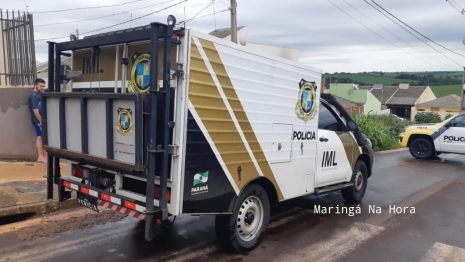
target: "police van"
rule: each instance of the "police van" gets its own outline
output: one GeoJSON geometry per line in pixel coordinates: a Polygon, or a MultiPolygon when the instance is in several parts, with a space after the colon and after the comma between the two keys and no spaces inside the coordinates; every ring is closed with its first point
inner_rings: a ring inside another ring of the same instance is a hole
{"type": "Polygon", "coordinates": [[[48,197],[53,198],[53,183],[58,184],[59,201],[65,201],[75,194],[79,203],[98,212],[104,209],[111,209],[145,221],[145,239],[151,241],[177,215],[216,215],[215,226],[219,243],[238,252],[250,251],[260,243],[268,226],[271,208],[280,202],[310,194],[319,195],[338,190],[348,202],[360,202],[364,196],[373,166],[373,153],[370,142],[361,132],[351,117],[332,95],[320,93],[321,70],[265,53],[252,50],[238,44],[186,28],[174,29],[175,18],[170,16],[167,24],[155,23],[147,26],[101,34],[61,43],[49,43],[49,88],[52,92],[43,93],[44,148],[49,152],[48,177],[48,197]],[[73,54],[72,71],[60,71],[60,56],[73,54]],[[62,81],[78,75],[72,81],[73,92],[59,92],[62,81]],[[69,161],[67,173],[61,174],[58,164],[61,158],[69,161]]]}
{"type": "Polygon", "coordinates": [[[461,112],[458,114],[440,123],[416,124],[405,127],[401,134],[399,136],[399,143],[401,147],[408,147],[412,156],[419,159],[430,159],[444,153],[465,154],[465,84],[462,88],[461,103],[461,112]]]}

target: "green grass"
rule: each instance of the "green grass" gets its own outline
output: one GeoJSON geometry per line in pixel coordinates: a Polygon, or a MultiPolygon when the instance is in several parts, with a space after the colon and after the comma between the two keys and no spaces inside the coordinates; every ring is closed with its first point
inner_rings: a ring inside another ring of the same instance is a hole
{"type": "Polygon", "coordinates": [[[390,115],[377,115],[369,114],[358,117],[353,116],[354,120],[358,124],[361,131],[363,133],[372,141],[374,151],[387,150],[395,149],[399,147],[398,141],[398,137],[402,130],[406,126],[412,123],[407,121],[403,122],[398,120],[394,118],[390,115]]]}
{"type": "Polygon", "coordinates": [[[452,94],[456,94],[456,95],[460,96],[461,92],[461,86],[459,85],[450,85],[446,86],[432,86],[431,88],[436,96],[438,98],[452,94]]]}

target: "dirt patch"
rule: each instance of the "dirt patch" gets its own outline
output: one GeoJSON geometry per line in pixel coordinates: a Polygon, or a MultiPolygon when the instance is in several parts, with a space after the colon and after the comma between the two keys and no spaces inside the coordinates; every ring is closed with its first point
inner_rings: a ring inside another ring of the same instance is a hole
{"type": "Polygon", "coordinates": [[[62,232],[83,229],[92,227],[96,225],[101,225],[110,222],[118,222],[128,215],[117,212],[110,210],[106,210],[98,213],[87,214],[83,216],[75,217],[70,217],[64,220],[58,221],[50,221],[44,220],[41,224],[29,227],[19,229],[15,232],[19,240],[30,240],[35,238],[51,236],[62,232]]]}
{"type": "Polygon", "coordinates": [[[8,187],[0,186],[0,208],[5,207],[9,207],[15,205],[18,199],[15,195],[17,195],[17,192],[12,188],[8,187]]]}

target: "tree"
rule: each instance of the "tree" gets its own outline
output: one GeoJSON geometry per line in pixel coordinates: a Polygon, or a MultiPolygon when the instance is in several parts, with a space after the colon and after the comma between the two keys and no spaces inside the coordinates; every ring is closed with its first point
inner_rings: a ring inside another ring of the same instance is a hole
{"type": "Polygon", "coordinates": [[[444,120],[446,120],[452,117],[453,115],[449,113],[444,117],[444,120]]]}
{"type": "Polygon", "coordinates": [[[417,123],[438,123],[442,122],[442,120],[439,114],[435,112],[420,112],[416,114],[414,120],[417,123]]]}

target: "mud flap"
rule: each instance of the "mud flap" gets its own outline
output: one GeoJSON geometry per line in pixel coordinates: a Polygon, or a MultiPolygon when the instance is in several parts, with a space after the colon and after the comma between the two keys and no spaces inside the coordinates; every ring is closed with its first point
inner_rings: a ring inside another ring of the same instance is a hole
{"type": "Polygon", "coordinates": [[[162,210],[160,209],[158,210],[153,211],[155,212],[149,212],[148,210],[144,211],[146,212],[146,214],[145,237],[146,241],[152,241],[154,237],[155,238],[163,233],[162,218],[162,210]]]}
{"type": "Polygon", "coordinates": [[[63,180],[60,179],[58,185],[58,199],[61,203],[62,202],[66,200],[71,198],[71,191],[66,191],[64,186],[63,184],[63,180]]]}

